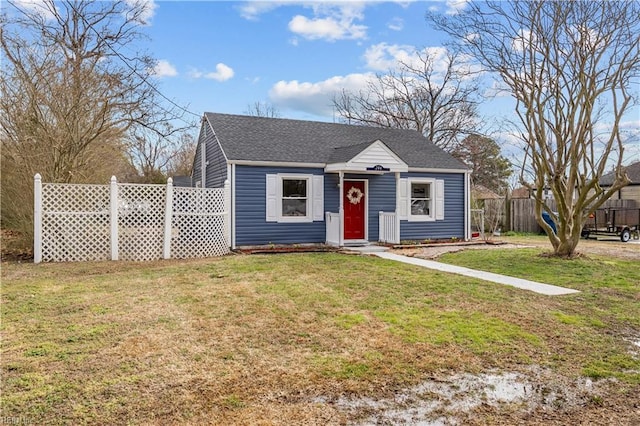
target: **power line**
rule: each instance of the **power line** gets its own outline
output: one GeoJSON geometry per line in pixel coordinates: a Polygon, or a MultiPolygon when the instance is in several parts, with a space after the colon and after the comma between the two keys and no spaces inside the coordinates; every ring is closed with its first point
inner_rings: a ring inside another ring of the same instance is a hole
{"type": "MultiPolygon", "coordinates": [[[[161,97],[175,107],[182,111],[195,117],[200,118],[200,114],[195,113],[180,105],[165,95],[153,84],[148,81],[146,77],[140,74],[137,69],[130,64],[127,58],[111,46],[111,44],[87,21],[86,17],[77,10],[74,4],[70,2],[68,4],[73,10],[95,34],[99,40],[107,46],[131,71],[161,97]]],[[[16,5],[14,1],[8,0],[9,4],[22,14],[28,18],[32,18],[30,14],[20,7],[16,5]]],[[[156,103],[152,104],[165,112],[171,114],[171,111],[156,103]]],[[[193,124],[180,117],[175,118],[190,126],[193,124]]]]}

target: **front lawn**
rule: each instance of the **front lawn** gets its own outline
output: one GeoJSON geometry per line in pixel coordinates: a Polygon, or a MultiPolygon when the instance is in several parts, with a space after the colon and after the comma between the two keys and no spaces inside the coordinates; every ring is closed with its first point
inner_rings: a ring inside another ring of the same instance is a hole
{"type": "MultiPolygon", "coordinates": [[[[402,389],[456,373],[480,374],[489,371],[529,372],[532,366],[571,381],[586,377],[611,383],[616,395],[589,398],[579,407],[559,404],[554,415],[559,422],[608,410],[623,420],[635,414],[634,402],[640,387],[640,360],[633,343],[640,338],[640,273],[636,262],[611,260],[560,261],[537,257],[537,250],[497,250],[449,254],[445,261],[499,271],[506,264],[510,273],[582,290],[580,294],[552,297],[371,257],[330,253],[275,255],[232,256],[216,259],[146,263],[4,264],[2,268],[2,417],[37,424],[339,424],[365,418],[367,414],[343,409],[339,402],[345,397],[390,398],[402,389]]],[[[466,420],[481,424],[520,421],[524,414],[510,407],[480,407],[466,420]]]]}

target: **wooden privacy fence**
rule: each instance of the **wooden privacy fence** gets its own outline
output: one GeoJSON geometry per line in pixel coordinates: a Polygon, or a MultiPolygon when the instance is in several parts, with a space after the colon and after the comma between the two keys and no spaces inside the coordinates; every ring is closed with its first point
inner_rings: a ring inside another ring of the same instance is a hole
{"type": "MultiPolygon", "coordinates": [[[[535,199],[510,199],[507,203],[502,200],[485,200],[485,211],[490,211],[495,208],[494,204],[504,203],[503,214],[500,221],[503,231],[509,230],[517,232],[534,233],[542,233],[544,232],[535,219],[535,199]]],[[[634,200],[609,200],[600,207],[600,209],[611,207],[614,208],[638,208],[634,200]]],[[[557,211],[555,200],[547,200],[546,204],[550,207],[552,211],[557,211]]]]}
{"type": "Polygon", "coordinates": [[[223,188],[198,188],[174,187],[170,177],[166,185],[156,185],[117,183],[116,178],[112,176],[110,185],[98,185],[43,183],[38,173],[34,182],[34,262],[84,261],[91,260],[131,260],[138,261],[162,259],[220,256],[228,253],[230,246],[230,191],[228,181],[223,188]]]}

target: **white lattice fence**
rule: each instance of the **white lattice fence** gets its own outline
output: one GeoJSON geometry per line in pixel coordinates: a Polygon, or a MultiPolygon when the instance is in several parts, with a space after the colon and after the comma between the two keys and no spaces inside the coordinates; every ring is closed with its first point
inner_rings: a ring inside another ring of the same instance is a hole
{"type": "Polygon", "coordinates": [[[216,238],[220,235],[227,236],[228,216],[226,212],[226,198],[224,189],[208,189],[175,187],[173,194],[173,207],[171,248],[172,256],[176,258],[187,258],[217,256],[226,254],[229,250],[230,242],[228,238],[216,238]]]}
{"type": "Polygon", "coordinates": [[[119,240],[118,253],[119,259],[136,261],[162,259],[163,255],[164,223],[166,191],[166,186],[159,185],[118,184],[118,236],[119,240]]]}
{"type": "Polygon", "coordinates": [[[51,261],[110,260],[109,203],[109,187],[97,185],[66,185],[46,183],[42,188],[42,261],[51,261]]]}
{"type": "Polygon", "coordinates": [[[185,188],[173,187],[171,180],[165,185],[118,184],[113,177],[110,185],[82,185],[42,183],[37,174],[35,179],[34,244],[34,262],[52,261],[115,260],[145,260],[218,256],[228,254],[230,245],[229,192],[228,184],[222,189],[185,188]]]}

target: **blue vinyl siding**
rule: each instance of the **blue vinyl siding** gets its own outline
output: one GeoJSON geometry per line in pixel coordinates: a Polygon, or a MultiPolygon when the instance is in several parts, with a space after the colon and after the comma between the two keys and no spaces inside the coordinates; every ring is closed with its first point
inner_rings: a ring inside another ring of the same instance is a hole
{"type": "MultiPolygon", "coordinates": [[[[236,246],[275,244],[325,243],[326,222],[322,221],[299,223],[284,223],[266,222],[266,175],[278,173],[324,175],[324,211],[337,213],[339,209],[340,197],[338,174],[325,174],[322,168],[263,167],[249,166],[235,166],[235,224],[236,246]]],[[[465,179],[464,174],[408,173],[400,177],[425,177],[445,180],[445,219],[432,222],[415,222],[401,221],[401,240],[446,239],[453,237],[464,239],[464,210],[465,200],[464,185],[465,179]]],[[[368,239],[373,242],[378,241],[379,211],[394,212],[396,208],[396,183],[394,174],[390,173],[383,175],[366,175],[346,174],[344,179],[363,179],[368,181],[368,239]]]]}
{"type": "Polygon", "coordinates": [[[445,195],[444,220],[440,220],[432,222],[410,222],[402,220],[400,227],[401,231],[400,240],[446,239],[454,237],[464,239],[465,231],[465,225],[464,221],[465,217],[465,194],[464,190],[465,178],[464,174],[411,173],[402,173],[401,178],[416,177],[422,177],[440,179],[444,179],[445,195]]]}
{"type": "Polygon", "coordinates": [[[224,182],[227,178],[227,164],[223,153],[209,124],[205,122],[202,126],[200,133],[194,161],[192,179],[192,185],[195,186],[196,181],[201,180],[201,173],[202,163],[201,159],[202,151],[202,146],[205,145],[206,165],[206,169],[205,182],[203,182],[203,187],[212,188],[220,188],[224,186],[224,182]]]}
{"type": "Polygon", "coordinates": [[[196,148],[193,165],[192,167],[191,184],[195,188],[197,181],[201,180],[201,172],[202,166],[201,168],[202,163],[201,159],[202,151],[202,145],[204,137],[204,128],[205,124],[203,122],[199,136],[196,148]]]}
{"type": "Polygon", "coordinates": [[[224,186],[224,182],[227,178],[227,164],[223,153],[211,129],[207,123],[207,134],[205,139],[206,143],[206,159],[208,163],[206,166],[206,188],[220,188],[224,186]]]}
{"type": "MultiPolygon", "coordinates": [[[[321,221],[301,223],[284,223],[266,222],[266,175],[279,173],[288,174],[301,174],[324,175],[323,169],[309,168],[267,167],[235,166],[235,233],[237,246],[275,244],[318,243],[325,243],[325,220],[321,221]]],[[[333,198],[330,194],[331,188],[330,179],[325,179],[324,190],[325,211],[327,211],[327,200],[333,198]]],[[[337,186],[333,186],[333,191],[337,191],[337,186]]]]}

